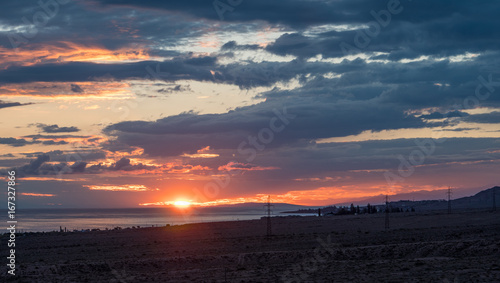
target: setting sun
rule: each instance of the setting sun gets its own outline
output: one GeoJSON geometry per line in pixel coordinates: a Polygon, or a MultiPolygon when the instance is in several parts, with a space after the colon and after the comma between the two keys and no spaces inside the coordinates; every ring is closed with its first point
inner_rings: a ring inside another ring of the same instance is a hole
{"type": "Polygon", "coordinates": [[[186,201],[175,201],[174,204],[176,207],[186,208],[184,207],[188,207],[192,204],[190,202],[186,201]]]}

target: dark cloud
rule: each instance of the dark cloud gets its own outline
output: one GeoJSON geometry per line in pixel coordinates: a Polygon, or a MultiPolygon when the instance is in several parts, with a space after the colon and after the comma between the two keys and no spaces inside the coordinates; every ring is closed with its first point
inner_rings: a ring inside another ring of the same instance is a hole
{"type": "Polygon", "coordinates": [[[41,141],[36,140],[30,141],[24,139],[8,138],[0,138],[0,144],[4,144],[16,147],[19,147],[28,145],[33,144],[54,145],[61,145],[68,144],[68,142],[64,141],[55,141],[51,140],[41,141]]]}
{"type": "Polygon", "coordinates": [[[10,138],[0,138],[0,144],[11,145],[9,146],[18,147],[24,146],[30,144],[32,144],[33,143],[24,139],[10,138]]]}
{"type": "MultiPolygon", "coordinates": [[[[423,55],[438,56],[449,56],[471,52],[483,52],[497,50],[499,30],[500,23],[493,15],[494,11],[500,11],[499,3],[482,3],[480,10],[472,2],[458,1],[451,3],[445,8],[443,2],[427,3],[410,3],[401,1],[402,12],[391,16],[391,21],[385,22],[377,21],[372,12],[376,13],[387,8],[377,1],[359,1],[365,8],[357,8],[355,12],[366,11],[362,13],[354,13],[342,23],[339,17],[332,17],[330,23],[358,25],[359,27],[344,31],[334,30],[313,35],[304,35],[302,31],[284,34],[273,43],[267,46],[266,50],[281,55],[285,54],[308,58],[318,55],[325,57],[341,57],[351,53],[372,52],[386,52],[390,54],[376,57],[392,60],[413,59],[423,55]],[[424,7],[434,10],[431,14],[424,7]],[[371,30],[362,25],[368,25],[371,30]],[[470,12],[464,11],[470,8],[470,12]]],[[[329,4],[341,6],[345,5],[347,1],[336,1],[329,4]]]]}
{"type": "Polygon", "coordinates": [[[84,172],[87,165],[87,163],[85,162],[75,162],[74,164],[70,166],[71,172],[74,173],[82,173],[84,172]]]}
{"type": "Polygon", "coordinates": [[[464,119],[464,121],[468,122],[477,123],[483,123],[500,124],[500,112],[496,111],[496,112],[487,113],[483,114],[479,114],[471,115],[464,119]]]}
{"type": "Polygon", "coordinates": [[[106,152],[102,150],[98,149],[81,149],[77,151],[69,151],[55,150],[47,152],[37,152],[23,153],[24,156],[28,158],[35,158],[40,155],[49,155],[51,161],[58,162],[64,162],[68,163],[73,162],[89,162],[104,159],[106,158],[106,152]]]}
{"type": "Polygon", "coordinates": [[[476,130],[480,130],[480,128],[456,128],[454,129],[444,129],[441,131],[453,131],[458,132],[467,131],[476,130]]]}
{"type": "Polygon", "coordinates": [[[44,145],[64,145],[69,143],[65,141],[54,141],[50,140],[48,141],[42,141],[41,143],[44,145]]]}
{"type": "Polygon", "coordinates": [[[68,127],[60,127],[56,124],[52,125],[40,124],[36,124],[36,126],[46,133],[61,133],[78,132],[81,130],[74,126],[68,127]]]}
{"type": "MultiPolygon", "coordinates": [[[[247,3],[244,1],[230,12],[224,13],[224,19],[233,22],[246,22],[258,20],[263,20],[275,23],[283,23],[293,25],[300,25],[321,24],[331,22],[335,19],[338,21],[349,19],[349,13],[355,11],[356,6],[346,1],[335,5],[321,1],[309,2],[311,1],[290,0],[283,2],[276,3],[260,0],[247,3]]],[[[111,6],[163,10],[169,12],[183,13],[192,17],[220,21],[219,15],[216,11],[212,2],[208,2],[201,0],[196,0],[186,3],[167,1],[156,1],[152,0],[139,2],[130,0],[102,0],[97,2],[107,7],[111,6]]],[[[367,2],[368,7],[375,7],[367,2]]],[[[359,19],[356,12],[353,16],[359,19]]]]}
{"type": "MultiPolygon", "coordinates": [[[[129,8],[108,9],[101,7],[96,7],[94,2],[78,1],[69,1],[65,4],[60,5],[57,13],[44,25],[28,25],[21,19],[26,18],[28,22],[33,23],[33,16],[38,12],[45,12],[38,3],[46,3],[38,1],[29,0],[21,2],[13,2],[3,6],[1,14],[3,29],[0,33],[0,45],[9,48],[19,47],[28,50],[38,50],[37,44],[50,43],[55,44],[54,48],[62,46],[69,42],[85,46],[93,46],[104,47],[111,50],[115,50],[125,47],[131,48],[136,47],[143,47],[149,43],[152,37],[166,45],[181,39],[200,35],[203,31],[196,31],[195,26],[202,28],[208,24],[197,23],[187,19],[182,19],[177,15],[167,15],[153,11],[142,11],[138,14],[132,15],[129,8]],[[160,16],[163,20],[157,21],[151,18],[160,16]],[[103,34],[97,38],[95,34],[103,34]],[[131,39],[138,41],[131,43],[131,39]],[[118,17],[116,13],[123,15],[118,17]],[[57,32],[52,31],[57,28],[57,32]]],[[[177,52],[157,49],[152,51],[152,55],[172,56],[177,52]]],[[[48,58],[42,55],[40,62],[57,61],[62,58],[48,58]]]]}
{"type": "MultiPolygon", "coordinates": [[[[448,139],[409,139],[377,140],[357,142],[329,143],[316,144],[312,143],[272,149],[266,149],[256,157],[255,162],[264,167],[277,167],[281,169],[258,173],[265,179],[270,178],[274,180],[279,179],[289,184],[291,178],[302,178],[332,176],[350,176],[355,173],[350,171],[368,170],[373,180],[386,182],[383,175],[386,170],[397,171],[401,163],[399,156],[407,160],[414,151],[421,151],[420,145],[425,143],[428,148],[432,144],[432,154],[424,154],[423,164],[432,168],[432,166],[449,167],[456,163],[467,170],[468,163],[500,161],[500,153],[496,151],[500,150],[500,140],[493,138],[450,138],[448,139]]],[[[426,170],[418,168],[414,171],[426,170]]]]}
{"type": "Polygon", "coordinates": [[[29,105],[34,104],[32,103],[26,103],[22,104],[24,103],[14,102],[5,102],[0,100],[0,109],[4,108],[20,106],[29,105]]]}
{"type": "Polygon", "coordinates": [[[75,93],[83,93],[84,91],[79,85],[75,84],[71,84],[71,91],[75,93]]]}
{"type": "Polygon", "coordinates": [[[0,144],[3,144],[15,147],[20,147],[29,145],[33,144],[54,145],[63,145],[68,144],[68,142],[61,140],[63,141],[46,140],[42,141],[34,139],[31,141],[25,140],[27,139],[9,138],[0,138],[0,144]]]}
{"type": "Polygon", "coordinates": [[[103,64],[76,62],[53,64],[43,64],[25,67],[19,66],[14,66],[0,72],[1,77],[0,82],[5,83],[44,82],[58,81],[59,82],[75,82],[108,79],[106,80],[141,79],[155,79],[168,81],[172,81],[184,79],[188,80],[190,79],[202,81],[213,81],[213,77],[207,64],[210,64],[211,59],[200,59],[172,60],[163,62],[151,61],[145,61],[134,63],[110,64],[103,64]]]}
{"type": "Polygon", "coordinates": [[[250,44],[240,45],[235,42],[237,41],[230,41],[226,43],[221,47],[221,50],[225,51],[244,50],[257,50],[262,48],[259,45],[255,44],[250,44]]]}
{"type": "Polygon", "coordinates": [[[215,57],[206,56],[202,57],[198,57],[186,59],[184,62],[185,64],[199,66],[213,66],[216,64],[217,58],[215,57]]]}
{"type": "MultiPolygon", "coordinates": [[[[386,1],[357,0],[325,1],[290,0],[273,3],[262,0],[249,2],[244,1],[233,9],[224,13],[224,18],[229,24],[219,26],[220,18],[212,2],[197,0],[181,3],[170,1],[101,0],[86,3],[78,1],[61,6],[61,11],[71,15],[71,29],[67,28],[69,19],[62,17],[51,18],[50,25],[59,28],[59,34],[39,31],[34,41],[55,41],[57,35],[68,41],[84,43],[93,43],[113,50],[130,44],[131,37],[115,35],[123,28],[133,32],[138,45],[149,43],[152,55],[163,54],[171,56],[173,51],[166,51],[158,47],[166,45],[173,46],[187,37],[201,36],[207,29],[230,30],[244,32],[261,25],[255,23],[267,22],[266,26],[283,28],[290,31],[268,46],[266,50],[278,54],[291,54],[300,57],[313,57],[320,54],[324,57],[337,57],[345,55],[340,44],[348,44],[360,51],[375,52],[389,52],[384,58],[395,60],[406,58],[416,58],[422,55],[440,56],[460,54],[466,52],[485,52],[497,49],[500,32],[498,28],[500,23],[496,16],[500,8],[499,2],[491,1],[483,1],[477,2],[448,0],[436,2],[386,1]],[[390,4],[397,6],[387,23],[380,24],[380,17],[375,15],[385,14],[390,4]],[[379,29],[375,36],[367,36],[366,25],[378,24],[379,29]],[[365,34],[367,46],[357,47],[355,43],[361,33],[365,34]],[[324,30],[313,34],[307,33],[309,28],[325,25],[324,30]],[[117,17],[114,13],[124,14],[135,10],[134,16],[117,17]],[[104,35],[97,40],[93,35],[97,33],[104,35]],[[161,17],[162,21],[153,20],[161,17]]],[[[3,8],[6,14],[1,18],[7,23],[13,25],[21,25],[20,19],[41,9],[34,0],[31,5],[13,3],[3,8]]],[[[240,45],[232,41],[225,44],[223,49],[257,49],[257,45],[249,44],[240,45]]],[[[0,43],[9,47],[9,42],[0,43]]]]}
{"type": "MultiPolygon", "coordinates": [[[[91,174],[97,174],[112,171],[136,171],[140,170],[151,171],[162,167],[147,165],[141,163],[137,164],[131,164],[129,158],[122,158],[115,163],[108,166],[101,163],[94,165],[88,166],[88,161],[96,157],[91,158],[85,155],[81,156],[77,153],[64,153],[60,151],[53,151],[46,154],[29,154],[28,157],[36,157],[28,163],[29,164],[10,169],[11,170],[15,170],[17,175],[21,176],[40,175],[49,175],[76,174],[80,173],[91,174]],[[78,161],[70,162],[65,162],[63,160],[69,161],[76,159],[78,161]],[[51,160],[51,156],[56,156],[55,160],[51,160]],[[58,160],[63,162],[55,163],[53,162],[58,160]],[[87,161],[83,161],[83,157],[87,161]],[[50,163],[46,162],[54,161],[50,163]]],[[[0,175],[6,175],[8,171],[4,170],[0,170],[0,175]]]]}
{"type": "Polygon", "coordinates": [[[434,112],[430,114],[420,116],[421,118],[426,119],[432,120],[433,119],[455,118],[460,117],[464,117],[469,116],[469,114],[464,112],[458,111],[452,111],[454,112],[443,113],[445,114],[438,112],[434,112]]]}
{"type": "Polygon", "coordinates": [[[123,158],[110,165],[104,165],[100,163],[99,164],[90,166],[80,172],[93,173],[102,173],[108,171],[137,171],[141,170],[150,171],[161,168],[157,166],[146,165],[142,163],[135,164],[131,164],[131,160],[128,158],[123,158]]]}
{"type": "Polygon", "coordinates": [[[164,87],[156,91],[159,93],[166,94],[181,92],[190,91],[191,91],[190,85],[165,85],[164,87]]]}
{"type": "MultiPolygon", "coordinates": [[[[245,23],[256,21],[265,21],[272,24],[285,25],[299,29],[317,25],[331,24],[342,25],[366,23],[375,20],[369,11],[387,10],[389,4],[394,5],[398,8],[403,6],[403,11],[392,16],[395,20],[416,23],[432,22],[439,19],[451,17],[456,14],[463,15],[468,15],[472,18],[482,19],[486,18],[495,19],[496,3],[489,1],[481,1],[477,3],[472,3],[464,0],[460,1],[447,0],[436,2],[417,3],[408,1],[382,1],[360,0],[325,1],[290,0],[275,2],[271,2],[263,0],[250,1],[252,2],[243,1],[223,14],[224,21],[245,23]]],[[[213,20],[219,22],[220,18],[212,2],[208,2],[201,0],[195,0],[187,2],[161,1],[151,0],[147,1],[119,0],[99,0],[98,3],[105,7],[113,7],[141,8],[150,10],[180,13],[196,18],[213,20]]]]}
{"type": "Polygon", "coordinates": [[[117,170],[119,170],[125,167],[131,166],[130,161],[130,159],[124,158],[121,159],[115,163],[114,168],[117,170]]]}
{"type": "Polygon", "coordinates": [[[20,147],[34,144],[51,145],[65,145],[69,142],[62,140],[58,140],[70,137],[72,136],[66,136],[62,135],[62,136],[39,135],[31,135],[29,136],[25,136],[21,138],[15,138],[11,137],[7,138],[0,138],[0,144],[3,144],[15,147],[20,147]],[[30,139],[32,140],[27,140],[26,138],[30,139]]]}
{"type": "Polygon", "coordinates": [[[12,157],[15,157],[13,154],[9,153],[5,154],[0,155],[0,157],[10,157],[8,158],[12,157]]]}
{"type": "Polygon", "coordinates": [[[320,67],[316,72],[325,71],[330,64],[316,64],[308,65],[295,61],[287,63],[265,62],[244,66],[237,64],[233,64],[221,66],[217,65],[213,57],[202,57],[200,58],[180,58],[161,62],[151,61],[144,61],[135,63],[107,64],[84,63],[78,62],[54,64],[44,64],[22,67],[14,66],[0,72],[0,82],[9,83],[36,82],[48,82],[57,81],[61,82],[113,80],[138,79],[150,79],[168,81],[185,80],[208,81],[238,85],[242,88],[249,88],[259,86],[268,86],[279,81],[286,81],[304,72],[313,70],[315,66],[320,67]]]}
{"type": "MultiPolygon", "coordinates": [[[[266,50],[272,53],[284,56],[285,55],[294,55],[300,57],[313,57],[319,54],[323,54],[327,52],[331,55],[330,50],[325,49],[322,43],[314,43],[312,39],[309,38],[298,33],[289,34],[287,33],[278,38],[275,42],[267,46],[266,50]]],[[[336,57],[340,57],[343,55],[340,49],[335,48],[336,52],[336,57]]]]}
{"type": "Polygon", "coordinates": [[[406,115],[402,109],[398,110],[394,105],[382,104],[376,101],[353,101],[331,102],[325,99],[311,98],[302,98],[288,101],[273,101],[262,103],[252,106],[240,108],[225,114],[209,114],[201,115],[190,113],[182,114],[161,119],[154,122],[147,122],[135,121],[118,123],[106,128],[105,132],[110,135],[116,136],[118,141],[127,145],[144,148],[146,154],[164,156],[173,156],[185,153],[193,153],[202,148],[209,146],[215,149],[236,149],[242,141],[246,141],[249,135],[257,135],[262,129],[270,127],[271,120],[278,127],[285,125],[286,130],[273,136],[272,143],[267,146],[274,147],[323,138],[338,137],[358,134],[366,130],[378,131],[388,129],[425,127],[429,125],[418,118],[406,115]],[[277,120],[280,116],[284,120],[277,120]]]}
{"type": "Polygon", "coordinates": [[[42,154],[44,155],[39,155],[36,159],[32,160],[29,164],[16,168],[15,167],[16,175],[20,176],[33,175],[39,175],[40,173],[40,169],[44,163],[49,161],[50,159],[49,155],[46,155],[42,154]]]}
{"type": "Polygon", "coordinates": [[[92,136],[76,135],[47,135],[37,134],[35,135],[29,135],[23,136],[23,138],[40,139],[61,139],[78,138],[83,139],[88,138],[92,138],[92,136]]]}

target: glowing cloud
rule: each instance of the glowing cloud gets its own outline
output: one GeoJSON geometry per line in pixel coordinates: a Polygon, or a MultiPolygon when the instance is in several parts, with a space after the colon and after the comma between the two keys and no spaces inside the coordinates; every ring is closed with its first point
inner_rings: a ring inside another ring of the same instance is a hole
{"type": "Polygon", "coordinates": [[[100,46],[85,45],[64,41],[57,42],[48,44],[32,45],[25,49],[18,49],[16,50],[8,48],[0,47],[0,68],[5,69],[13,65],[29,66],[41,63],[79,62],[90,62],[101,63],[106,62],[108,63],[113,62],[120,63],[137,61],[150,59],[150,57],[145,49],[139,47],[129,48],[125,47],[115,50],[110,50],[100,46]]]}
{"type": "Polygon", "coordinates": [[[86,185],[83,187],[87,187],[90,189],[88,190],[108,191],[125,191],[136,192],[151,191],[146,186],[142,185],[105,185],[101,186],[93,185],[86,185]]]}
{"type": "Polygon", "coordinates": [[[56,195],[52,194],[47,194],[31,193],[21,193],[19,194],[25,196],[40,197],[52,197],[56,195]]]}
{"type": "Polygon", "coordinates": [[[196,158],[212,158],[219,157],[219,154],[208,153],[206,152],[210,151],[210,147],[208,146],[199,150],[198,150],[196,154],[186,154],[182,155],[183,157],[196,158]]]}
{"type": "Polygon", "coordinates": [[[93,98],[96,99],[113,99],[130,98],[131,96],[128,83],[120,82],[102,82],[97,81],[93,82],[78,82],[78,88],[75,88],[76,84],[69,82],[36,82],[17,84],[18,83],[7,84],[0,86],[0,95],[5,96],[30,96],[38,98],[45,98],[52,99],[55,97],[61,97],[73,100],[78,98],[85,99],[93,98]]]}
{"type": "Polygon", "coordinates": [[[281,168],[275,167],[263,167],[251,164],[246,164],[234,162],[230,162],[227,164],[219,167],[218,170],[221,171],[231,171],[235,170],[250,171],[257,171],[272,170],[276,170],[281,168]]]}

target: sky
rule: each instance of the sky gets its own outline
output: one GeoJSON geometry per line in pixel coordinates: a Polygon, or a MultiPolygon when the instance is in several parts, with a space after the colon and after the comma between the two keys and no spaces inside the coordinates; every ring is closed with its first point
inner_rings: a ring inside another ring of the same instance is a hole
{"type": "Polygon", "coordinates": [[[166,1],[97,0],[93,1],[46,0],[38,1],[5,1],[0,12],[0,175],[7,176],[10,171],[16,171],[18,207],[136,207],[169,205],[181,200],[202,206],[264,201],[269,194],[273,201],[305,205],[326,205],[369,196],[402,194],[422,190],[442,190],[450,186],[463,194],[472,193],[499,184],[500,158],[500,5],[497,1],[337,0],[328,1],[306,0],[266,1],[262,0],[166,1]]]}

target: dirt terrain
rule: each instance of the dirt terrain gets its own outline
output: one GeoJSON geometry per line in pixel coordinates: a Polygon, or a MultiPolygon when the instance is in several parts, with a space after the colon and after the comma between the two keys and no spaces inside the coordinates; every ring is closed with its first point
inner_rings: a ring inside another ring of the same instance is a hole
{"type": "MultiPolygon", "coordinates": [[[[385,229],[384,214],[372,215],[325,217],[272,217],[273,236],[266,238],[266,220],[261,220],[192,224],[166,227],[71,233],[38,233],[19,235],[16,241],[17,276],[7,275],[5,266],[0,278],[4,282],[500,282],[500,212],[469,212],[450,214],[391,214],[390,229],[385,229]]],[[[5,234],[1,241],[2,248],[7,246],[5,234]]]]}

